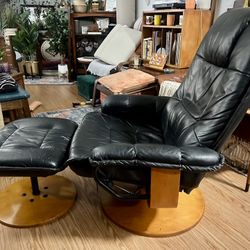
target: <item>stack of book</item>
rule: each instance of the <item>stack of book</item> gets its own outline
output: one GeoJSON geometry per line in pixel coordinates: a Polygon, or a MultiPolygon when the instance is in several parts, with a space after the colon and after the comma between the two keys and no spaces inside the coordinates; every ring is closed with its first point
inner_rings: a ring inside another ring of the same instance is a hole
{"type": "Polygon", "coordinates": [[[153,31],[151,37],[148,37],[143,39],[142,50],[142,56],[143,60],[149,61],[154,53],[163,54],[167,56],[168,58],[167,63],[170,64],[174,65],[178,65],[180,61],[180,55],[181,37],[181,33],[175,32],[174,32],[170,30],[165,32],[157,31],[153,31]]]}
{"type": "Polygon", "coordinates": [[[178,65],[180,61],[180,53],[181,37],[181,33],[174,33],[170,31],[166,32],[166,39],[165,48],[166,52],[168,55],[168,59],[167,63],[169,64],[178,65]]]}

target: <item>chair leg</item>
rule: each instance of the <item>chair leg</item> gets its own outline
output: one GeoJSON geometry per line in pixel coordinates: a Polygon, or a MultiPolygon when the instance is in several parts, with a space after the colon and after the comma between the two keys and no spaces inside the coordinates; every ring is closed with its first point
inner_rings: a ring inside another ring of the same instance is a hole
{"type": "Polygon", "coordinates": [[[248,170],[247,179],[245,188],[245,192],[248,192],[249,191],[250,181],[250,165],[249,163],[248,170]]]}
{"type": "Polygon", "coordinates": [[[178,203],[179,194],[180,178],[180,172],[181,171],[177,170],[155,169],[157,168],[151,170],[151,176],[150,197],[150,202],[149,204],[150,208],[166,208],[177,207],[178,203]]]}
{"type": "Polygon", "coordinates": [[[24,117],[26,118],[31,117],[31,114],[28,101],[26,98],[24,101],[23,99],[23,107],[24,117]]]}
{"type": "Polygon", "coordinates": [[[190,194],[182,193],[184,192],[179,193],[179,171],[173,170],[167,170],[151,169],[151,186],[150,201],[145,200],[135,201],[123,201],[116,199],[107,192],[100,189],[101,195],[101,201],[104,212],[110,220],[119,226],[131,232],[141,235],[153,237],[162,237],[180,234],[194,227],[199,222],[203,215],[205,207],[203,197],[201,193],[198,189],[193,190],[190,194]],[[153,206],[157,208],[149,207],[153,206]]]}
{"type": "Polygon", "coordinates": [[[94,108],[96,104],[97,92],[98,91],[97,88],[98,81],[96,80],[94,85],[93,94],[92,101],[92,105],[94,108]]]}

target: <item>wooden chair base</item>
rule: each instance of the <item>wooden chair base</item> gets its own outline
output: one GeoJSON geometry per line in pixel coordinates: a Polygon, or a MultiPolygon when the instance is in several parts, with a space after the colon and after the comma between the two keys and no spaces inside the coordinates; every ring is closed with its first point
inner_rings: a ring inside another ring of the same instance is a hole
{"type": "Polygon", "coordinates": [[[76,197],[76,190],[74,184],[66,178],[59,176],[51,176],[44,178],[38,178],[41,193],[38,195],[33,195],[29,178],[25,178],[7,187],[4,191],[0,192],[0,222],[8,226],[15,227],[29,227],[41,225],[52,221],[66,214],[70,208],[74,205],[76,197]]]}
{"type": "Polygon", "coordinates": [[[202,194],[198,189],[194,189],[189,195],[184,193],[179,193],[179,200],[177,208],[149,208],[147,202],[148,201],[131,201],[127,202],[118,200],[114,198],[108,193],[103,190],[101,192],[101,201],[104,212],[109,219],[117,225],[133,233],[145,236],[158,237],[162,237],[176,235],[184,232],[194,227],[199,222],[203,215],[205,206],[202,194]]]}

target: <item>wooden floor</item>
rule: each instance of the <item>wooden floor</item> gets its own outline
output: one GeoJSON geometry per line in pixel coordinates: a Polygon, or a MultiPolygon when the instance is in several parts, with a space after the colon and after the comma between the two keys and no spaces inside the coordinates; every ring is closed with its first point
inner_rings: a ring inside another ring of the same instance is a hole
{"type": "Polygon", "coordinates": [[[43,85],[45,86],[37,85],[26,85],[26,88],[29,92],[31,96],[29,100],[30,105],[33,101],[38,101],[42,102],[42,105],[36,109],[34,113],[49,111],[58,110],[56,109],[72,108],[72,102],[82,102],[85,100],[77,94],[77,88],[75,84],[73,85],[43,85]]]}
{"type": "MultiPolygon", "coordinates": [[[[245,185],[246,177],[225,168],[218,173],[208,175],[203,180],[200,186],[205,198],[206,204],[205,214],[200,223],[193,229],[181,235],[167,238],[150,238],[134,235],[119,228],[106,219],[100,207],[99,200],[94,180],[78,176],[68,169],[60,173],[74,182],[78,191],[78,196],[76,204],[71,210],[69,214],[54,223],[35,228],[25,229],[18,229],[10,228],[0,224],[0,250],[16,249],[20,250],[35,249],[96,249],[100,250],[105,249],[141,249],[145,250],[162,249],[228,249],[236,250],[241,249],[250,249],[250,192],[246,193],[242,191],[245,185]]],[[[78,100],[74,86],[54,86],[50,87],[38,86],[27,86],[33,99],[42,101],[43,105],[37,111],[51,110],[59,108],[65,108],[70,107],[72,101],[78,100]]],[[[1,177],[0,189],[4,188],[8,184],[13,182],[18,178],[12,177],[1,177]]]]}

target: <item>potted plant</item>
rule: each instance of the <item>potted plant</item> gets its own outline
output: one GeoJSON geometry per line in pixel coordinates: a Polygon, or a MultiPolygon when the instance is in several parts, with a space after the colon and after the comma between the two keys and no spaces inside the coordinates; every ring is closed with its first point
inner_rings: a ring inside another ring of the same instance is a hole
{"type": "Polygon", "coordinates": [[[18,31],[16,32],[16,36],[13,37],[12,41],[14,49],[19,52],[22,56],[24,60],[24,66],[25,64],[26,72],[30,75],[37,75],[39,74],[38,63],[35,59],[36,58],[36,54],[38,39],[38,25],[35,23],[30,21],[29,18],[29,12],[24,12],[19,16],[18,25],[18,31]]]}
{"type": "Polygon", "coordinates": [[[6,45],[10,45],[10,42],[9,37],[15,35],[17,30],[17,13],[14,11],[16,10],[10,7],[12,6],[6,5],[2,11],[1,14],[1,24],[3,31],[6,44],[6,45]]]}
{"type": "Polygon", "coordinates": [[[66,16],[66,12],[60,9],[53,9],[51,8],[43,15],[45,23],[45,26],[48,32],[49,42],[49,46],[48,50],[52,55],[60,54],[61,62],[58,66],[58,70],[59,76],[61,75],[65,75],[65,77],[68,73],[68,67],[65,63],[66,53],[67,55],[68,43],[68,19],[66,16]]]}

